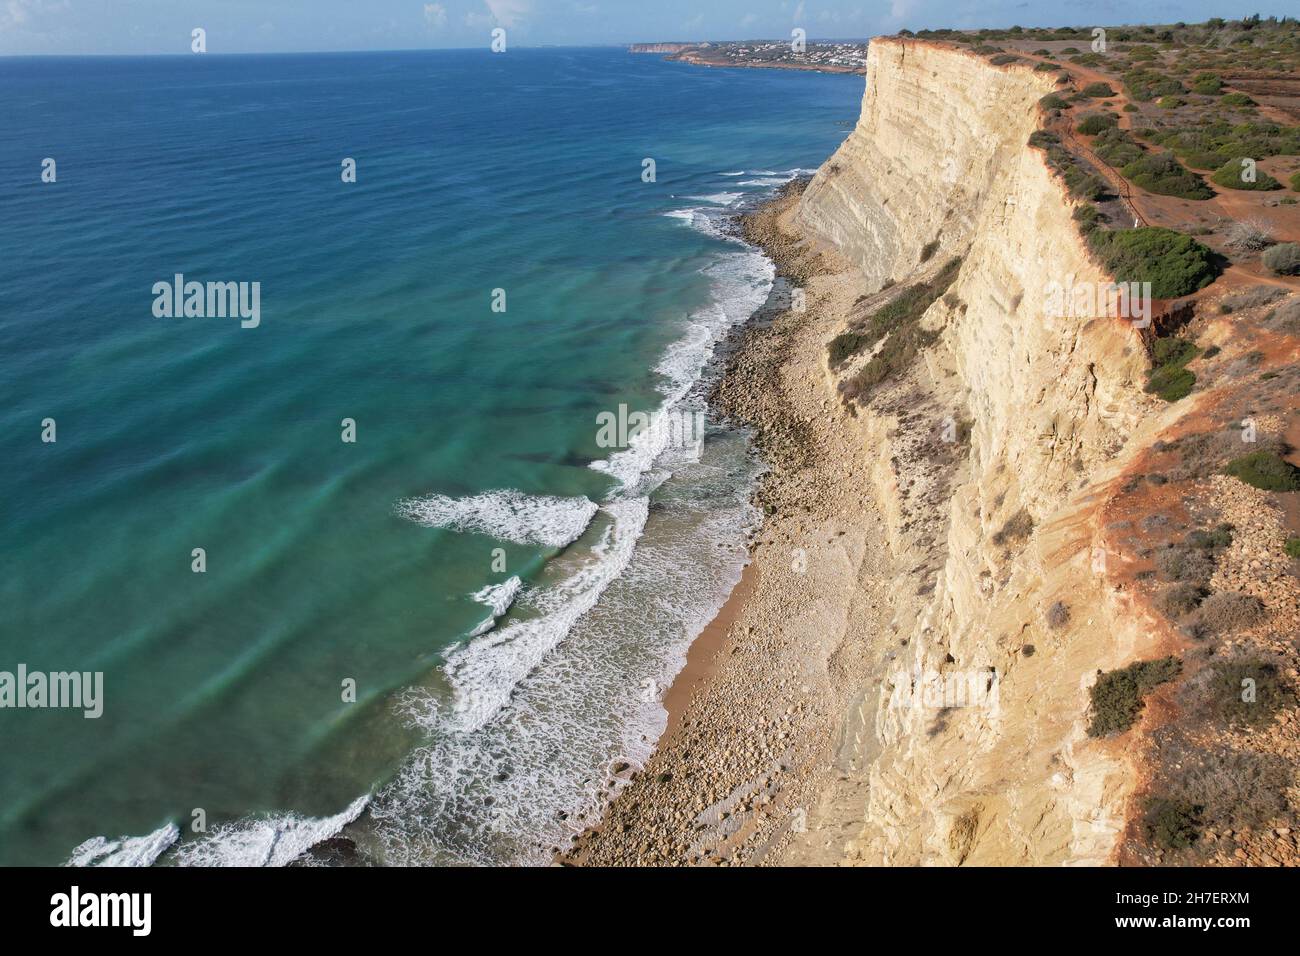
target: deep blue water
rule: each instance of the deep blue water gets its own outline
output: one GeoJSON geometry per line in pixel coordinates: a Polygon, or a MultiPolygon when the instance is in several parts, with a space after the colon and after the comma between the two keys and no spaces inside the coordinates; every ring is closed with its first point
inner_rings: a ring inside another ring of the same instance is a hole
{"type": "Polygon", "coordinates": [[[714,343],[767,295],[771,265],[718,230],[724,216],[833,152],[858,110],[861,77],[687,67],[614,49],[374,54],[0,59],[0,340],[0,670],[103,671],[104,716],[87,721],[78,710],[0,710],[0,863],[60,863],[88,839],[78,858],[151,860],[183,830],[159,862],[277,862],[348,822],[365,859],[383,862],[534,860],[590,809],[611,759],[643,759],[663,720],[657,697],[740,571],[753,468],[742,437],[711,425],[703,448],[608,449],[598,442],[597,415],[627,408],[682,415],[702,408],[695,383],[714,343]],[[153,287],[181,272],[189,280],[260,283],[260,325],[225,317],[155,317],[153,287]],[[473,632],[512,598],[514,607],[486,635],[473,632]],[[57,162],[57,182],[40,181],[44,158],[57,162]],[[342,182],[341,162],[356,159],[357,182],[342,182]],[[657,182],[642,182],[644,158],[655,159],[657,182]],[[206,572],[192,571],[193,548],[205,549],[206,572]],[[356,421],[356,442],[341,440],[343,419],[356,421]],[[55,420],[57,442],[42,441],[43,420],[55,420]]]}

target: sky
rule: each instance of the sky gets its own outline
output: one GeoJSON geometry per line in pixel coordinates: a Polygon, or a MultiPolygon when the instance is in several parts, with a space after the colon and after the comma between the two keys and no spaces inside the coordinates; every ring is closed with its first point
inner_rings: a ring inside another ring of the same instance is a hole
{"type": "Polygon", "coordinates": [[[1295,15],[1297,0],[1239,3],[1234,0],[987,0],[49,0],[47,0],[0,0],[0,55],[65,54],[189,54],[193,28],[205,30],[208,53],[239,53],[487,47],[493,28],[505,28],[508,44],[586,46],[674,40],[788,38],[793,27],[805,28],[809,38],[862,38],[906,28],[1107,25],[1137,22],[1198,22],[1215,15],[1233,19],[1252,12],[1295,15]]]}

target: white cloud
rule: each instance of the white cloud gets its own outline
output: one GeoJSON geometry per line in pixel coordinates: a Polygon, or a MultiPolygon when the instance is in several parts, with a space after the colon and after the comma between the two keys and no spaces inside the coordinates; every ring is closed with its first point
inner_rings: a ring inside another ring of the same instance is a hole
{"type": "Polygon", "coordinates": [[[45,0],[7,0],[0,12],[0,27],[27,29],[31,27],[33,15],[39,17],[45,14],[67,11],[70,6],[68,0],[54,0],[50,3],[45,0]]]}
{"type": "Polygon", "coordinates": [[[531,0],[484,0],[492,18],[497,25],[508,28],[516,26],[532,11],[531,0]]]}
{"type": "Polygon", "coordinates": [[[438,30],[446,26],[448,18],[448,12],[445,6],[440,3],[426,3],[423,8],[423,16],[426,23],[432,30],[438,30]]]}

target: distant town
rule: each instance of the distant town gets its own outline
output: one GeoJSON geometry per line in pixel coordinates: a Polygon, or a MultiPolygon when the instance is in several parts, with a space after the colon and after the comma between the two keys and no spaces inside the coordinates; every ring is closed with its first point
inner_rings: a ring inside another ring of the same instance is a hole
{"type": "Polygon", "coordinates": [[[630,52],[664,54],[666,59],[709,66],[782,68],[844,73],[866,73],[867,41],[807,41],[798,52],[791,40],[688,42],[634,44],[629,47],[630,52]]]}

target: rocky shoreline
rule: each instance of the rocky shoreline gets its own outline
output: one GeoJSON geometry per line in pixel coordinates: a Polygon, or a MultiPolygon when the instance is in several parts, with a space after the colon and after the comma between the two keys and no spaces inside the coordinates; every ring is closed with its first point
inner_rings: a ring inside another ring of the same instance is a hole
{"type": "MultiPolygon", "coordinates": [[[[751,543],[752,563],[714,631],[697,640],[690,691],[669,694],[670,723],[653,756],[609,806],[601,824],[579,836],[558,861],[567,865],[749,865],[776,862],[808,828],[827,775],[833,772],[845,709],[869,678],[863,653],[845,654],[845,621],[850,603],[871,595],[881,579],[881,549],[873,542],[878,518],[852,486],[865,475],[824,372],[825,340],[859,292],[851,271],[831,253],[818,252],[793,234],[788,220],[807,182],[788,184],[774,200],[740,219],[739,232],[775,260],[779,277],[805,294],[807,309],[791,310],[788,301],[758,311],[724,351],[726,366],[710,397],[715,408],[728,418],[751,428],[756,449],[768,466],[753,499],[766,517],[751,543]]],[[[843,845],[831,840],[830,858],[839,859],[843,845]]]]}

